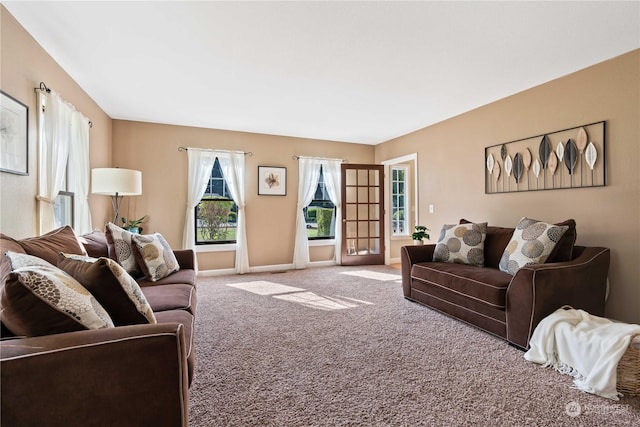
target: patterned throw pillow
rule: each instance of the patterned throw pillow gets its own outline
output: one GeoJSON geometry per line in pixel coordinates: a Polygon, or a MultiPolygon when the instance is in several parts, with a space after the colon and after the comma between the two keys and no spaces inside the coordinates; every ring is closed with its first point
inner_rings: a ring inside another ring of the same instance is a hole
{"type": "Polygon", "coordinates": [[[107,312],[87,290],[73,278],[58,268],[51,266],[28,266],[15,269],[5,283],[1,298],[2,310],[2,322],[16,335],[36,336],[90,329],[98,329],[115,327],[107,312]]]}
{"type": "Polygon", "coordinates": [[[156,323],[156,319],[153,312],[138,283],[116,262],[108,258],[102,257],[97,259],[85,256],[66,254],[60,254],[58,266],[85,286],[88,290],[108,312],[116,326],[137,324],[156,323]]]}
{"type": "Polygon", "coordinates": [[[568,226],[559,226],[523,217],[519,222],[515,229],[511,239],[502,256],[499,266],[500,270],[513,275],[520,269],[528,265],[539,264],[545,262],[556,245],[563,235],[569,228],[568,226]]]}
{"type": "Polygon", "coordinates": [[[41,258],[35,256],[22,253],[17,253],[12,251],[8,251],[4,254],[9,260],[11,267],[12,271],[20,268],[29,267],[35,267],[39,266],[44,267],[55,267],[55,266],[41,258]]]}
{"type": "Polygon", "coordinates": [[[459,263],[480,266],[484,266],[484,243],[486,235],[487,222],[475,224],[462,224],[444,225],[442,229],[434,251],[433,261],[459,263]]]}
{"type": "Polygon", "coordinates": [[[139,277],[141,273],[135,258],[132,247],[132,237],[134,234],[110,222],[108,222],[106,226],[105,234],[109,248],[109,257],[117,261],[127,272],[135,277],[139,277]]]}
{"type": "Polygon", "coordinates": [[[145,235],[134,235],[133,240],[135,248],[134,252],[137,260],[148,280],[154,282],[159,280],[180,269],[178,262],[171,248],[164,238],[160,233],[156,233],[145,235]]]}

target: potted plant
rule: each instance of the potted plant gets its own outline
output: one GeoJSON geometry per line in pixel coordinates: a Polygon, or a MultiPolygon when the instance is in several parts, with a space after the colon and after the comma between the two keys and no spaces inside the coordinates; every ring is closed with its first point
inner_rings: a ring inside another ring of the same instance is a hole
{"type": "Polygon", "coordinates": [[[426,232],[430,230],[426,227],[421,225],[417,225],[413,228],[416,230],[412,233],[412,238],[414,242],[414,245],[423,245],[423,240],[425,237],[428,239],[430,238],[429,234],[426,232]]]}
{"type": "Polygon", "coordinates": [[[123,228],[133,233],[139,234],[142,233],[143,229],[140,225],[146,220],[147,216],[148,215],[144,215],[144,216],[138,219],[132,220],[128,220],[124,217],[121,218],[121,219],[123,223],[123,228]]]}

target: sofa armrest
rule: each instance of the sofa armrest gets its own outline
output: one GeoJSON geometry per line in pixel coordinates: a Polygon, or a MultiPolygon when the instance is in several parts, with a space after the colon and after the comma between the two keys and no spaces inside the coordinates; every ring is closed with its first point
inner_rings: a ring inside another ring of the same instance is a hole
{"type": "Polygon", "coordinates": [[[2,341],[0,345],[0,373],[2,425],[7,427],[18,426],[123,426],[127,425],[188,426],[188,393],[186,347],[183,326],[175,323],[129,326],[2,341]]]}
{"type": "Polygon", "coordinates": [[[571,261],[558,263],[540,264],[525,267],[519,270],[513,278],[507,290],[506,307],[507,341],[526,349],[529,345],[529,340],[535,328],[541,320],[563,306],[567,305],[584,310],[596,316],[603,316],[610,257],[610,249],[600,247],[583,247],[577,246],[573,249],[578,255],[571,261]]]}
{"type": "Polygon", "coordinates": [[[427,245],[423,245],[405,246],[401,247],[401,263],[402,283],[404,296],[409,299],[411,295],[411,273],[412,265],[423,262],[428,262],[433,260],[433,255],[436,244],[429,244],[427,245]]]}
{"type": "Polygon", "coordinates": [[[193,250],[189,249],[185,249],[181,250],[175,250],[173,251],[179,264],[181,269],[190,269],[195,270],[195,254],[193,250]]]}

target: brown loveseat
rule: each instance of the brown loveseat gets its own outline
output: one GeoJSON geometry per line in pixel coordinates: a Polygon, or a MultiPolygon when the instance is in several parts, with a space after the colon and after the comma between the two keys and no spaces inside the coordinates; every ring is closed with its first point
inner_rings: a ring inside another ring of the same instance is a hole
{"type": "MultiPolygon", "coordinates": [[[[2,426],[187,426],[189,390],[194,368],[194,324],[196,305],[196,279],[193,250],[175,250],[175,255],[180,267],[178,271],[156,282],[150,282],[145,277],[136,279],[158,322],[69,332],[30,337],[16,336],[3,323],[0,353],[2,426]]],[[[65,227],[39,237],[17,240],[0,234],[0,272],[3,287],[12,277],[10,264],[4,254],[8,251],[34,255],[56,265],[60,252],[71,254],[87,254],[92,257],[109,257],[105,233],[98,231],[77,238],[71,228],[65,227]]],[[[8,314],[3,305],[1,313],[8,314]]]]}
{"type": "MultiPolygon", "coordinates": [[[[401,249],[402,275],[403,290],[405,298],[425,305],[489,332],[520,348],[527,349],[533,330],[542,319],[565,304],[603,317],[610,255],[608,248],[576,246],[576,221],[570,220],[560,224],[569,227],[545,263],[523,267],[512,276],[497,267],[515,229],[488,226],[484,243],[484,267],[453,263],[432,261],[436,245],[406,246],[401,249]]],[[[460,224],[469,222],[461,219],[460,224]]]]}

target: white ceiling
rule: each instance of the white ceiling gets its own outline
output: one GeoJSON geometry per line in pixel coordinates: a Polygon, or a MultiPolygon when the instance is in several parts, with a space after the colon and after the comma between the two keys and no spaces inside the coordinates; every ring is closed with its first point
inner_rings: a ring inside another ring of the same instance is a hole
{"type": "Polygon", "coordinates": [[[112,118],[371,144],[383,142],[640,47],[640,2],[278,2],[6,2],[2,3],[38,42],[112,118]]]}

